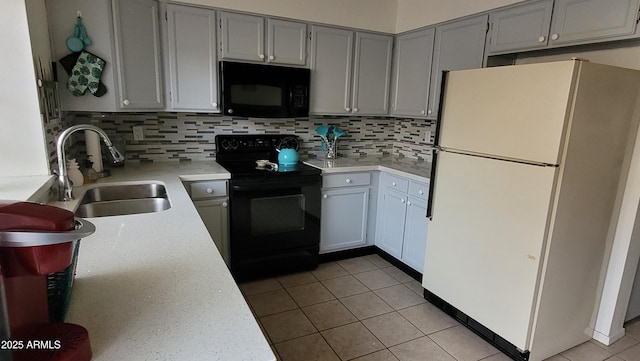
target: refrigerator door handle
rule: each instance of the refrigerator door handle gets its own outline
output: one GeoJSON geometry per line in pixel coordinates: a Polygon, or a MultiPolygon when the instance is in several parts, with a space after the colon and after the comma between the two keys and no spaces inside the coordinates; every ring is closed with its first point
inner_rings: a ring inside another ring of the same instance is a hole
{"type": "Polygon", "coordinates": [[[432,150],[432,165],[429,185],[428,198],[426,217],[432,220],[433,218],[433,199],[436,180],[435,181],[438,155],[441,150],[439,146],[435,146],[432,150]]]}

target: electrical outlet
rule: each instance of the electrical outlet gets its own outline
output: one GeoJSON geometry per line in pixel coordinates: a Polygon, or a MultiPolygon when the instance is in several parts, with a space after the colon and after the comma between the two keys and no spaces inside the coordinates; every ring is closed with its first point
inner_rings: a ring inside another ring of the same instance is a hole
{"type": "Polygon", "coordinates": [[[133,137],[134,141],[139,141],[144,140],[144,130],[143,126],[134,126],[132,127],[133,131],[133,137]]]}
{"type": "Polygon", "coordinates": [[[431,141],[431,137],[432,133],[431,130],[426,130],[425,133],[424,141],[427,143],[430,143],[431,141]]]}

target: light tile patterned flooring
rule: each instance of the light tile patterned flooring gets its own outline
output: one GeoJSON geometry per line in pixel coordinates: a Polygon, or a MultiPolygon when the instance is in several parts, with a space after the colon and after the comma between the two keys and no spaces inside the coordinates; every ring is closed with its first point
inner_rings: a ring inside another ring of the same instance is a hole
{"type": "MultiPolygon", "coordinates": [[[[506,361],[510,359],[453,319],[423,299],[421,284],[377,255],[361,257],[321,264],[316,270],[239,284],[241,289],[278,359],[283,361],[344,360],[373,361],[399,360],[404,361],[506,361]]],[[[627,327],[627,336],[609,347],[594,341],[587,342],[551,358],[546,361],[640,361],[640,321],[627,327]]]]}

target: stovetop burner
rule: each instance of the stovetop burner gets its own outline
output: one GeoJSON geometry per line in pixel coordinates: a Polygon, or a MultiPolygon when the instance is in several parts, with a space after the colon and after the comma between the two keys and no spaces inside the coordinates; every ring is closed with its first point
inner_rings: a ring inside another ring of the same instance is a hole
{"type": "Polygon", "coordinates": [[[294,176],[317,175],[322,172],[318,169],[299,162],[293,165],[279,165],[276,171],[270,167],[259,166],[256,162],[258,160],[266,160],[277,164],[277,147],[281,145],[288,147],[296,146],[295,135],[281,134],[244,134],[240,135],[216,135],[215,139],[217,151],[216,156],[216,161],[231,173],[231,179],[248,178],[290,177],[294,176]]]}

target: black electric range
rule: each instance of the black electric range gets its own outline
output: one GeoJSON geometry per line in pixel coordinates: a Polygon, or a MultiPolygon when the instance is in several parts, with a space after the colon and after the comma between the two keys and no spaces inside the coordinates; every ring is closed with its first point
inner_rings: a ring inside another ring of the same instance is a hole
{"type": "Polygon", "coordinates": [[[321,179],[320,170],[302,163],[274,168],[257,164],[255,160],[266,160],[277,164],[277,147],[297,148],[297,138],[291,135],[243,134],[241,135],[216,135],[217,156],[216,161],[231,173],[231,178],[229,183],[230,197],[230,238],[231,270],[236,280],[241,281],[279,274],[316,268],[318,262],[320,231],[320,198],[321,179]]]}

